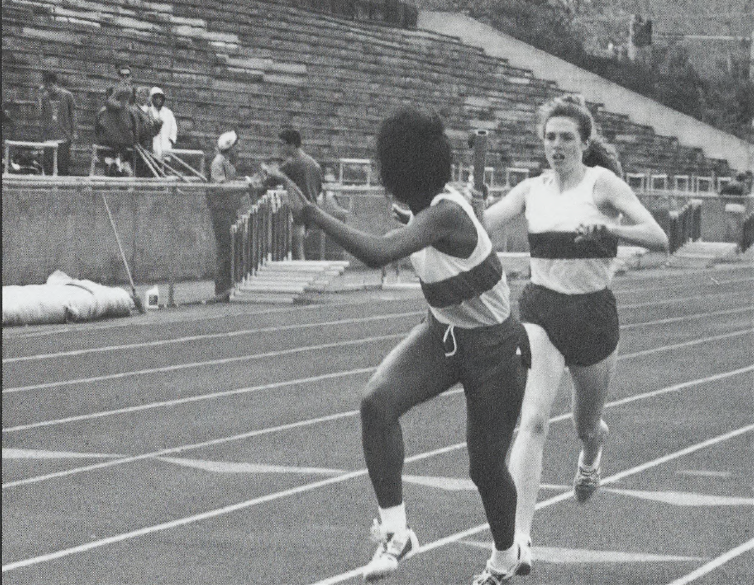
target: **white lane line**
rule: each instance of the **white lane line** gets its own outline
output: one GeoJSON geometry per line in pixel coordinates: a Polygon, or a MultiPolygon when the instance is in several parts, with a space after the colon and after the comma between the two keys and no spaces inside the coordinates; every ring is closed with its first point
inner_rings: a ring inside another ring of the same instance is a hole
{"type": "MultiPolygon", "coordinates": [[[[599,564],[604,563],[608,564],[621,563],[685,563],[706,560],[710,557],[696,557],[673,555],[662,555],[654,553],[645,553],[566,548],[558,547],[542,547],[533,547],[534,558],[539,562],[555,564],[599,564]]],[[[464,540],[459,544],[490,550],[492,545],[492,541],[464,540]]]]}
{"type": "MultiPolygon", "coordinates": [[[[309,378],[273,383],[261,386],[249,387],[187,397],[98,412],[13,426],[2,429],[2,433],[6,433],[22,431],[40,427],[56,425],[148,410],[163,407],[171,407],[183,404],[268,389],[283,387],[309,381],[314,381],[372,371],[375,367],[339,372],[309,378]]],[[[628,359],[658,352],[684,348],[754,332],[754,330],[744,330],[731,333],[700,339],[619,355],[618,359],[628,359]]],[[[152,373],[152,370],[145,370],[131,375],[152,373]]],[[[9,388],[8,392],[21,390],[9,388]]],[[[116,377],[125,377],[126,374],[120,374],[116,377]]],[[[70,384],[76,381],[57,384],[70,384]]],[[[28,390],[34,387],[24,387],[28,390]]]]}
{"type": "Polygon", "coordinates": [[[238,356],[195,362],[124,372],[93,377],[8,388],[2,390],[2,394],[8,394],[55,387],[92,383],[143,375],[170,372],[200,367],[214,366],[295,354],[304,352],[325,350],[342,347],[401,338],[406,337],[407,331],[402,333],[370,337],[352,340],[334,342],[309,346],[299,346],[289,349],[238,356]]]}
{"type": "MultiPolygon", "coordinates": [[[[752,424],[693,445],[607,477],[602,479],[602,484],[609,484],[630,476],[638,474],[650,468],[655,467],[672,460],[736,437],[754,430],[754,424],[752,424]]],[[[416,554],[421,554],[461,540],[478,533],[489,529],[489,524],[485,523],[448,536],[422,546],[418,550],[416,554]]],[[[362,576],[364,565],[352,570],[317,582],[312,585],[331,585],[362,576]]],[[[535,511],[544,508],[574,497],[571,489],[565,492],[536,504],[535,511]]]]}
{"type": "MultiPolygon", "coordinates": [[[[648,288],[632,288],[612,287],[613,293],[630,294],[643,293],[682,288],[689,286],[689,282],[681,282],[671,285],[648,288]]],[[[709,279],[715,287],[730,284],[740,284],[754,281],[753,277],[724,280],[716,280],[709,277],[709,279]]],[[[727,294],[735,294],[742,291],[727,291],[727,294]]],[[[693,285],[699,285],[701,281],[697,278],[693,285]]],[[[632,284],[636,284],[635,280],[634,282],[625,282],[626,285],[632,284]]],[[[702,280],[700,284],[705,284],[702,280]]]]}
{"type": "Polygon", "coordinates": [[[369,373],[373,372],[377,367],[368,367],[319,375],[310,377],[271,383],[262,385],[241,388],[225,391],[221,391],[182,398],[156,402],[117,409],[67,417],[65,418],[42,421],[2,429],[2,433],[7,433],[23,431],[41,427],[52,426],[74,422],[86,421],[109,416],[133,413],[163,407],[172,407],[190,403],[256,392],[306,384],[369,373]]]}
{"type": "MultiPolygon", "coordinates": [[[[371,337],[352,340],[340,341],[310,346],[303,346],[282,350],[195,362],[139,370],[135,370],[100,376],[6,388],[2,389],[2,394],[8,394],[48,388],[98,382],[135,376],[176,371],[193,368],[220,365],[237,362],[254,360],[293,354],[308,351],[315,351],[390,339],[403,338],[407,334],[403,333],[371,337]]],[[[692,340],[687,342],[645,350],[644,353],[686,347],[707,342],[754,332],[754,329],[745,329],[713,337],[692,340]]],[[[632,355],[642,355],[640,352],[632,355]]]]}
{"type": "Polygon", "coordinates": [[[371,322],[392,319],[403,319],[426,314],[425,310],[408,312],[383,314],[375,316],[302,324],[279,326],[273,326],[251,329],[234,330],[229,332],[222,332],[189,336],[135,343],[65,351],[53,353],[28,355],[2,359],[2,364],[51,359],[83,355],[155,347],[197,341],[217,339],[228,339],[271,332],[277,333],[282,331],[310,329],[371,322]]]}
{"type": "MultiPolygon", "coordinates": [[[[60,352],[3,358],[2,364],[6,364],[77,356],[162,346],[216,339],[230,339],[236,337],[256,335],[263,333],[336,326],[393,319],[402,319],[424,315],[427,311],[410,311],[412,312],[391,313],[363,318],[353,318],[304,324],[296,324],[284,326],[273,326],[260,328],[187,336],[143,342],[64,351],[60,352]]],[[[754,306],[699,313],[633,324],[621,325],[621,329],[628,329],[646,326],[658,325],[695,319],[747,312],[754,310],[754,306]]]]}
{"type": "Polygon", "coordinates": [[[655,349],[650,349],[633,352],[629,354],[619,355],[619,360],[622,356],[623,359],[638,357],[654,353],[659,350],[674,349],[680,349],[702,344],[706,344],[710,342],[723,340],[744,335],[754,335],[754,329],[746,329],[729,333],[683,342],[655,349]]]}
{"type": "MultiPolygon", "coordinates": [[[[671,298],[640,303],[626,304],[619,304],[618,307],[619,311],[622,309],[629,309],[642,308],[672,304],[685,304],[691,301],[710,300],[710,295],[703,295],[680,298],[671,298]]],[[[724,296],[742,295],[745,294],[751,297],[751,293],[747,293],[746,291],[730,291],[728,292],[715,292],[713,297],[717,298],[724,296]]]]}
{"type": "MultiPolygon", "coordinates": [[[[221,313],[203,314],[176,314],[171,318],[158,321],[148,320],[115,320],[104,323],[83,323],[73,326],[62,326],[58,327],[46,326],[41,330],[27,331],[11,328],[3,328],[2,333],[4,340],[24,339],[65,334],[74,331],[78,333],[130,327],[162,327],[167,324],[199,323],[208,321],[282,313],[299,312],[332,308],[370,304],[377,302],[396,302],[395,299],[364,300],[358,299],[331,303],[280,308],[269,308],[259,311],[251,311],[244,309],[234,311],[226,309],[221,313]]],[[[613,290],[617,294],[643,292],[688,286],[687,278],[674,285],[653,288],[631,289],[621,289],[622,284],[633,284],[658,281],[655,275],[648,277],[640,276],[629,278],[617,283],[613,290]]],[[[722,272],[720,267],[712,269],[703,269],[692,273],[697,277],[693,284],[698,284],[698,277],[712,271],[716,276],[722,272]]],[[[720,281],[720,284],[732,284],[753,280],[749,278],[720,281]]],[[[510,284],[514,287],[522,287],[526,282],[513,280],[510,284]]],[[[723,268],[729,272],[736,272],[743,269],[738,267],[732,268],[723,268]]],[[[674,277],[682,275],[670,275],[674,277]]]]}
{"type": "MultiPolygon", "coordinates": [[[[221,312],[211,312],[193,313],[177,312],[154,320],[136,317],[132,319],[113,320],[108,322],[90,322],[80,323],[73,326],[63,326],[45,325],[44,329],[28,331],[11,328],[2,328],[3,338],[12,339],[24,339],[40,337],[46,337],[73,332],[79,333],[84,332],[88,333],[128,327],[134,328],[139,327],[146,328],[163,327],[167,325],[200,323],[232,319],[240,317],[251,317],[275,315],[281,313],[300,313],[313,311],[320,312],[324,308],[353,307],[366,304],[374,304],[374,299],[369,300],[357,299],[324,304],[303,305],[269,308],[257,311],[249,310],[248,306],[234,310],[226,305],[221,312]]],[[[396,302],[390,299],[386,302],[396,302]]]]}
{"type": "MultiPolygon", "coordinates": [[[[398,318],[423,315],[426,311],[422,310],[403,313],[399,313],[324,322],[318,323],[298,324],[276,327],[268,327],[210,334],[206,334],[128,344],[116,345],[43,354],[2,358],[2,364],[40,360],[107,352],[160,346],[208,339],[227,338],[250,335],[263,332],[313,328],[323,326],[357,323],[363,321],[398,318]]],[[[707,298],[707,294],[699,296],[658,300],[646,303],[619,305],[619,309],[625,309],[642,308],[654,305],[663,305],[676,302],[680,303],[707,298]]],[[[722,294],[731,295],[742,294],[742,291],[730,291],[725,293],[716,293],[716,297],[722,294]]],[[[742,311],[751,310],[751,306],[741,309],[735,309],[732,311],[742,311]]],[[[645,290],[623,291],[624,292],[648,292],[645,290]]],[[[717,313],[706,313],[701,315],[714,315],[717,313]]]]}
{"type": "Polygon", "coordinates": [[[670,585],[686,585],[709,573],[733,559],[745,553],[754,549],[754,538],[732,549],[686,575],[667,584],[670,585]]]}
{"type": "Polygon", "coordinates": [[[702,319],[708,317],[716,317],[726,315],[730,315],[742,313],[748,313],[754,311],[754,305],[749,307],[737,308],[687,315],[676,317],[665,318],[651,321],[627,324],[622,324],[620,327],[621,330],[630,329],[648,326],[662,325],[690,320],[702,319]]]}
{"type": "MultiPolygon", "coordinates": [[[[331,415],[248,432],[228,437],[224,437],[194,444],[189,444],[134,456],[51,473],[27,478],[2,484],[2,490],[14,487],[32,484],[95,470],[168,455],[185,452],[202,448],[246,439],[276,432],[281,432],[358,415],[357,409],[331,415]]],[[[679,391],[702,384],[718,381],[754,370],[754,365],[700,379],[677,384],[645,393],[605,403],[605,408],[610,408],[679,391]]],[[[550,422],[553,423],[571,419],[572,413],[568,412],[550,418],[550,422]]],[[[434,456],[438,452],[432,451],[427,454],[417,454],[406,460],[417,461],[434,456]]],[[[445,448],[445,452],[465,448],[467,443],[463,442],[445,448]]],[[[463,388],[456,388],[440,395],[449,396],[461,393],[463,388]]]]}
{"type": "Polygon", "coordinates": [[[728,471],[699,470],[698,470],[687,469],[689,470],[680,470],[675,473],[682,475],[694,476],[703,477],[725,479],[732,477],[732,472],[728,471]]]}
{"type": "MultiPolygon", "coordinates": [[[[367,475],[367,470],[363,469],[345,474],[311,483],[198,514],[128,532],[39,556],[10,563],[1,567],[3,573],[20,568],[39,564],[146,535],[195,523],[204,520],[213,518],[293,495],[367,475]]],[[[605,478],[602,483],[610,483],[704,448],[754,430],[754,424],[710,439],[605,478]]],[[[486,524],[434,542],[419,548],[419,554],[488,528],[486,524]]],[[[536,505],[538,509],[572,496],[570,491],[536,505]]],[[[324,581],[319,583],[335,583],[346,579],[324,581]]],[[[413,458],[406,458],[408,463],[413,458]]],[[[436,452],[443,452],[443,448],[436,452]]]]}
{"type": "MultiPolygon", "coordinates": [[[[376,368],[372,367],[299,379],[262,385],[197,395],[132,406],[73,416],[19,425],[2,429],[3,433],[19,432],[41,427],[52,426],[122,414],[127,414],[156,408],[171,407],[190,403],[259,391],[295,385],[306,382],[313,382],[372,371],[376,368]]],[[[741,332],[736,332],[669,345],[662,346],[651,349],[619,355],[617,359],[628,359],[645,355],[660,351],[668,351],[705,343],[753,332],[754,330],[748,330],[741,332]]]]}

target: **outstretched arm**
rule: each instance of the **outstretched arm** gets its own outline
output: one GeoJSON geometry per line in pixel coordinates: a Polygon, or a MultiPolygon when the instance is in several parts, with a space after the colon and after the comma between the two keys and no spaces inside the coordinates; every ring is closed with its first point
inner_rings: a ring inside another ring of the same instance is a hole
{"type": "Polygon", "coordinates": [[[308,201],[293,181],[279,171],[267,170],[270,176],[282,182],[287,190],[294,214],[303,222],[316,225],[346,250],[370,267],[380,267],[418,251],[444,238],[458,228],[458,214],[463,212],[453,204],[444,202],[426,209],[415,216],[409,225],[391,231],[384,235],[374,235],[348,226],[308,201]]]}
{"type": "Polygon", "coordinates": [[[483,217],[483,223],[488,232],[491,233],[502,228],[507,223],[524,211],[525,207],[525,196],[529,189],[529,181],[523,181],[517,185],[500,200],[485,210],[483,217]]]}

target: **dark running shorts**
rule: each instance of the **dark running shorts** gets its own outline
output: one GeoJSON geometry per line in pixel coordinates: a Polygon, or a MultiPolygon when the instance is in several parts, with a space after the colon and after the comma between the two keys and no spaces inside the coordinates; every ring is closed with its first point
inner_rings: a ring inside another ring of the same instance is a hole
{"type": "Polygon", "coordinates": [[[528,283],[519,298],[519,310],[521,322],[539,325],[545,330],[552,343],[565,358],[566,365],[591,366],[605,359],[616,349],[619,339],[619,324],[615,297],[608,288],[593,293],[569,295],[556,292],[542,286],[528,283]]]}

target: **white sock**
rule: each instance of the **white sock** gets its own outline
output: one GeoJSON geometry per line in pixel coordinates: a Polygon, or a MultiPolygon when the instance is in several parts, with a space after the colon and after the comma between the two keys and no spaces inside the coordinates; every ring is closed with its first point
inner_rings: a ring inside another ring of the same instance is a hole
{"type": "Polygon", "coordinates": [[[592,464],[588,465],[584,463],[584,453],[582,449],[579,456],[578,465],[586,471],[590,472],[595,470],[599,467],[601,460],[602,448],[600,447],[597,455],[592,464]]]}
{"type": "Polygon", "coordinates": [[[515,543],[508,549],[501,551],[493,547],[493,551],[489,561],[489,565],[492,570],[501,573],[507,573],[518,560],[518,545],[515,543]]]}
{"type": "Polygon", "coordinates": [[[407,520],[405,507],[405,503],[401,503],[400,505],[387,508],[379,508],[379,512],[381,524],[387,532],[395,533],[404,532],[407,528],[407,520]]]}

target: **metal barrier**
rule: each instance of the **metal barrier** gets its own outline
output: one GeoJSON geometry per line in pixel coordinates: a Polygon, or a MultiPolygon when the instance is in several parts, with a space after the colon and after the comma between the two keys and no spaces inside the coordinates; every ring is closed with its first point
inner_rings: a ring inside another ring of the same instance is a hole
{"type": "Polygon", "coordinates": [[[745,251],[754,244],[754,212],[747,216],[743,223],[742,235],[739,244],[741,253],[745,251]]]}
{"type": "Polygon", "coordinates": [[[291,212],[287,199],[287,193],[283,190],[273,190],[267,192],[242,215],[231,228],[231,243],[232,247],[231,270],[234,285],[239,286],[247,283],[258,271],[265,264],[272,261],[291,260],[291,227],[292,219],[291,212]]]}
{"type": "Polygon", "coordinates": [[[669,214],[669,222],[667,228],[669,243],[669,251],[671,254],[675,252],[687,242],[699,240],[701,236],[701,202],[697,201],[690,201],[679,211],[671,211],[669,214]]]}

